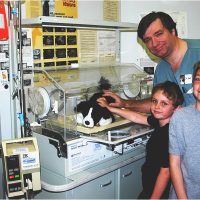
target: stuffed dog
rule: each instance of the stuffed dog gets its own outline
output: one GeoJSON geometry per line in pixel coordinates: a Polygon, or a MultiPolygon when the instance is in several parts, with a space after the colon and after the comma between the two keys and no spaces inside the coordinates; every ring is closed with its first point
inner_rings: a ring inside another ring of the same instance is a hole
{"type": "MultiPolygon", "coordinates": [[[[77,123],[80,124],[84,125],[85,127],[92,128],[95,126],[102,126],[107,125],[115,121],[115,119],[112,113],[106,108],[101,107],[97,102],[97,99],[103,96],[103,92],[98,92],[100,93],[95,93],[89,100],[80,102],[75,109],[78,113],[76,116],[77,123]]],[[[109,81],[102,77],[99,82],[99,84],[100,84],[98,88],[102,91],[104,89],[110,89],[110,86],[109,81]]],[[[113,103],[115,100],[111,97],[104,97],[108,102],[109,103],[113,103]]]]}

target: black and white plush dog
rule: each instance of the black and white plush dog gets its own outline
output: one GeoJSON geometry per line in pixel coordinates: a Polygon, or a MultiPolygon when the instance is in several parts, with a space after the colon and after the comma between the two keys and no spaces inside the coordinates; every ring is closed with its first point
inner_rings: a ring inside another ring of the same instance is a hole
{"type": "MultiPolygon", "coordinates": [[[[102,126],[107,125],[115,121],[115,119],[112,113],[106,108],[101,107],[97,102],[96,100],[101,97],[102,97],[103,93],[104,92],[98,92],[100,93],[95,93],[89,100],[80,102],[75,109],[78,113],[76,117],[77,122],[78,124],[82,124],[86,127],[91,128],[95,126],[102,126]]],[[[99,90],[102,91],[104,89],[110,89],[111,85],[110,86],[109,81],[102,77],[99,82],[100,86],[99,85],[99,90]]],[[[107,103],[111,103],[115,101],[112,97],[103,97],[109,102],[107,103]]]]}

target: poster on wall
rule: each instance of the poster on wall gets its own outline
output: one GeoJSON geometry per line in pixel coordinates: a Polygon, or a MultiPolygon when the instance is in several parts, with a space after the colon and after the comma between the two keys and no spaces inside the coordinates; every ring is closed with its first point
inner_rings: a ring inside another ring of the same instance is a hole
{"type": "Polygon", "coordinates": [[[119,0],[104,0],[103,3],[103,19],[107,21],[111,21],[118,22],[119,20],[119,0]]]}
{"type": "Polygon", "coordinates": [[[116,51],[117,53],[116,46],[116,32],[114,31],[98,31],[98,45],[99,59],[99,63],[105,63],[103,64],[110,63],[115,63],[116,61],[116,51]]]}
{"type": "Polygon", "coordinates": [[[177,29],[178,35],[180,38],[186,38],[188,37],[188,33],[187,18],[187,12],[179,11],[171,11],[173,12],[168,12],[168,13],[173,19],[176,23],[177,27],[176,25],[177,29]]]}
{"type": "Polygon", "coordinates": [[[25,18],[34,18],[40,16],[62,17],[73,18],[78,18],[78,5],[77,1],[79,0],[25,0],[25,6],[23,10],[24,13],[25,11],[25,18]]]}
{"type": "Polygon", "coordinates": [[[80,63],[85,64],[85,63],[88,64],[88,63],[93,64],[91,63],[95,64],[98,63],[98,55],[97,38],[97,31],[95,30],[79,30],[79,45],[80,59],[80,63]]]}
{"type": "Polygon", "coordinates": [[[29,28],[23,28],[22,31],[22,54],[23,68],[32,68],[33,64],[33,56],[32,47],[33,49],[31,40],[32,34],[32,30],[29,28]]]}
{"type": "Polygon", "coordinates": [[[78,7],[77,0],[58,0],[60,1],[55,1],[55,16],[61,16],[69,18],[78,18],[78,9],[77,9],[78,7]]]}
{"type": "Polygon", "coordinates": [[[25,8],[26,18],[32,18],[37,17],[42,15],[42,1],[40,0],[25,0],[25,8]]]}
{"type": "Polygon", "coordinates": [[[117,57],[116,52],[117,52],[116,41],[116,32],[114,31],[106,31],[86,30],[79,30],[79,42],[80,62],[82,64],[112,64],[116,62],[117,57]]]}
{"type": "Polygon", "coordinates": [[[33,53],[34,67],[57,67],[70,65],[73,63],[78,63],[79,58],[78,57],[77,33],[77,28],[54,27],[44,27],[42,28],[34,28],[32,29],[32,33],[33,53]]]}

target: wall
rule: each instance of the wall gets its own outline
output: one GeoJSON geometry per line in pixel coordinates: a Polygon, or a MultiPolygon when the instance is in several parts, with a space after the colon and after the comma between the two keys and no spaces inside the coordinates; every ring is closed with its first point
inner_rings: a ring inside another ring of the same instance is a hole
{"type": "MultiPolygon", "coordinates": [[[[200,28],[199,24],[200,14],[199,9],[200,11],[200,1],[182,1],[166,0],[148,1],[122,0],[121,1],[121,21],[126,22],[130,22],[139,23],[140,18],[140,14],[144,13],[148,13],[152,11],[163,11],[167,12],[176,11],[182,11],[187,12],[188,37],[189,38],[193,39],[200,38],[200,28]]],[[[137,33],[133,34],[128,33],[130,34],[124,34],[123,38],[122,39],[123,43],[122,44],[122,53],[121,57],[123,62],[129,62],[129,63],[133,62],[137,64],[139,64],[139,60],[138,59],[140,55],[139,54],[137,47],[137,33]]]]}
{"type": "Polygon", "coordinates": [[[93,20],[97,20],[102,21],[103,19],[103,0],[78,0],[78,18],[82,20],[87,19],[93,20]]]}

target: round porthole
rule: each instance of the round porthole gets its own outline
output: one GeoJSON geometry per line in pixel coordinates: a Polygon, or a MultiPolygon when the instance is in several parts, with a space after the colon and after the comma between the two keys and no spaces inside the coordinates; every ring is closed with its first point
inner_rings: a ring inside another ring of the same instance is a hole
{"type": "Polygon", "coordinates": [[[42,118],[46,116],[50,110],[51,105],[49,95],[46,89],[41,87],[40,88],[36,88],[29,90],[28,101],[29,102],[29,106],[34,114],[38,116],[38,118],[42,118]]]}
{"type": "Polygon", "coordinates": [[[138,95],[140,91],[140,82],[135,80],[136,81],[134,81],[130,83],[124,84],[123,87],[123,91],[126,97],[131,98],[135,98],[137,95],[138,97],[138,95]]]}

